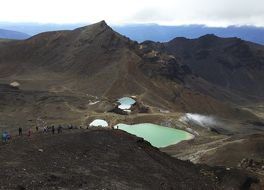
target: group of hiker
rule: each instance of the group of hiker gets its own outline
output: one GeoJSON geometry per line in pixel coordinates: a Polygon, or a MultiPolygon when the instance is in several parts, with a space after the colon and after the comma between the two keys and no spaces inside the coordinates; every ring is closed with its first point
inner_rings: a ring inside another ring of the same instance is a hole
{"type": "MultiPolygon", "coordinates": [[[[55,134],[55,126],[53,125],[50,127],[44,126],[43,129],[43,133],[48,133],[50,131],[53,133],[51,134],[55,134]]],[[[59,133],[57,134],[62,133],[62,127],[60,124],[57,128],[57,133],[59,133]]],[[[27,132],[27,136],[29,136],[29,138],[32,134],[32,130],[30,127],[27,132]]],[[[19,127],[19,136],[22,136],[22,129],[23,128],[19,127]]],[[[39,127],[37,126],[35,127],[37,133],[39,131],[39,127]]]]}
{"type": "MultiPolygon", "coordinates": [[[[60,124],[57,128],[57,133],[59,133],[57,134],[62,133],[62,126],[60,124]]],[[[55,134],[55,127],[54,124],[51,128],[52,134],[55,134]]],[[[47,130],[47,132],[48,132],[48,131],[47,130]]]]}
{"type": "MultiPolygon", "coordinates": [[[[44,126],[43,129],[43,133],[48,133],[50,131],[53,133],[51,134],[55,134],[56,129],[57,130],[57,134],[62,133],[62,127],[60,124],[55,130],[55,126],[53,125],[50,127],[44,126]]],[[[12,132],[3,131],[2,136],[2,142],[7,143],[5,142],[11,141],[13,137],[11,133],[12,132]]],[[[19,127],[18,130],[18,136],[22,136],[24,135],[22,134],[26,134],[29,138],[30,137],[32,136],[33,132],[31,128],[28,129],[26,133],[23,132],[23,128],[21,127],[19,127]]],[[[39,132],[39,128],[40,127],[36,126],[35,131],[38,132],[39,132]]]]}
{"type": "Polygon", "coordinates": [[[3,142],[7,142],[12,140],[12,134],[5,131],[4,131],[2,135],[2,140],[3,142]]]}
{"type": "MultiPolygon", "coordinates": [[[[27,136],[29,136],[29,138],[32,134],[33,133],[31,128],[29,128],[27,132],[27,136]]],[[[19,136],[22,136],[23,134],[22,135],[23,131],[22,127],[20,127],[18,128],[19,136]]]]}
{"type": "MultiPolygon", "coordinates": [[[[41,126],[42,130],[43,133],[47,133],[52,132],[50,133],[55,134],[57,132],[58,134],[62,133],[62,130],[65,129],[70,129],[68,130],[77,129],[85,129],[83,126],[75,126],[71,124],[66,126],[58,125],[56,128],[54,125],[50,126],[44,125],[46,126],[41,126]]],[[[31,137],[33,133],[32,128],[29,128],[26,132],[26,133],[24,132],[22,127],[19,127],[18,130],[18,136],[22,136],[26,134],[26,136],[31,137]]],[[[2,134],[2,142],[4,142],[4,143],[12,140],[13,137],[11,133],[6,131],[5,130],[2,134]]],[[[34,131],[39,132],[39,128],[37,125],[34,131]]],[[[86,130],[87,128],[88,130],[89,126],[87,126],[86,130]]],[[[113,126],[112,129],[114,129],[113,126]]],[[[118,125],[117,128],[118,130],[118,125]]]]}

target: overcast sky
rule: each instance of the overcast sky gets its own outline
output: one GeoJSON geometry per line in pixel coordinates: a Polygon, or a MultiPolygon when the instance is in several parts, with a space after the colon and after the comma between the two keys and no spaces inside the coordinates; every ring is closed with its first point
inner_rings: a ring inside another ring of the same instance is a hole
{"type": "Polygon", "coordinates": [[[102,20],[106,20],[107,23],[114,25],[118,25],[138,23],[155,23],[165,25],[200,24],[204,24],[210,26],[246,25],[264,26],[264,0],[128,0],[45,0],[0,0],[1,11],[0,12],[0,22],[28,22],[51,23],[93,23],[102,20]]]}

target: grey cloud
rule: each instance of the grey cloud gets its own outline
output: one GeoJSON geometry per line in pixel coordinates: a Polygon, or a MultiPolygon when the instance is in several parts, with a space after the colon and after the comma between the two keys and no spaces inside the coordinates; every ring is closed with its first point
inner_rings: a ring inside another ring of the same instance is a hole
{"type": "Polygon", "coordinates": [[[204,22],[204,24],[211,23],[215,23],[220,22],[235,25],[260,25],[264,26],[264,0],[223,0],[219,1],[209,0],[186,0],[186,2],[178,4],[176,0],[175,3],[171,3],[168,7],[163,5],[154,7],[146,7],[141,9],[131,16],[130,20],[132,20],[135,22],[157,22],[161,21],[167,22],[172,21],[181,23],[182,22],[190,22],[188,24],[195,24],[198,22],[204,22]]]}

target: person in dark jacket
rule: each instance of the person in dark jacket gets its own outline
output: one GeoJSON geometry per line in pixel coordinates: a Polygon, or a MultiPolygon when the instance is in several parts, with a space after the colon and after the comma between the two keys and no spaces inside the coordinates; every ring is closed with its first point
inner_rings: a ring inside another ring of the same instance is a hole
{"type": "Polygon", "coordinates": [[[19,136],[22,136],[22,129],[23,128],[19,127],[19,136]]]}
{"type": "Polygon", "coordinates": [[[53,124],[52,129],[52,134],[55,134],[55,128],[53,124]]]}

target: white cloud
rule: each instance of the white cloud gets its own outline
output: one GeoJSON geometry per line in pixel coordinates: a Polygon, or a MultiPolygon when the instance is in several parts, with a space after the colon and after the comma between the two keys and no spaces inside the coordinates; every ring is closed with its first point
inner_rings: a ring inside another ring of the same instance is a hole
{"type": "Polygon", "coordinates": [[[19,22],[63,23],[89,22],[90,23],[99,21],[104,19],[111,24],[147,23],[155,23],[172,25],[189,24],[204,24],[217,26],[228,25],[253,25],[264,26],[264,0],[177,0],[135,0],[131,1],[125,0],[43,0],[1,0],[0,4],[1,8],[0,15],[0,21],[19,22]]]}

